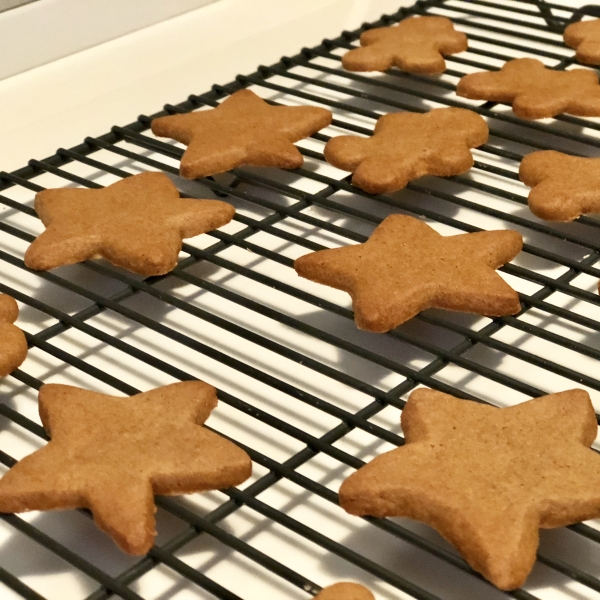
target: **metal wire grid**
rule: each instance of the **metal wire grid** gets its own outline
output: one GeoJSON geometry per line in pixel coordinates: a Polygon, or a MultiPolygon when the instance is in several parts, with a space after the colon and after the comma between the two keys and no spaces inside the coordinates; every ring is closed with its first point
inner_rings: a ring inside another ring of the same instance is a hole
{"type": "MultiPolygon", "coordinates": [[[[338,57],[357,42],[361,28],[250,75],[122,127],[10,174],[1,173],[4,214],[0,252],[6,275],[0,289],[19,300],[30,349],[30,359],[3,384],[8,401],[0,405],[6,428],[35,446],[46,438],[34,412],[35,391],[43,382],[57,380],[64,365],[69,376],[99,390],[132,394],[160,383],[199,377],[219,386],[220,406],[208,423],[247,449],[255,464],[255,478],[245,487],[204,495],[199,500],[159,498],[158,525],[174,535],[163,536],[145,559],[102,565],[102,561],[61,539],[52,528],[24,516],[1,515],[6,524],[57,556],[92,583],[88,599],[156,597],[143,587],[144,576],[163,567],[176,582],[196,585],[201,598],[249,599],[233,578],[189,563],[185,548],[207,538],[212,564],[237,564],[265,579],[274,597],[306,598],[326,583],[297,567],[293,554],[280,554],[228,524],[241,514],[291,540],[301,551],[329,564],[332,579],[354,578],[367,582],[381,598],[423,598],[506,597],[473,573],[460,557],[428,529],[406,521],[348,518],[344,522],[367,538],[341,540],[336,491],[341,480],[373,456],[404,442],[397,425],[406,394],[420,384],[459,396],[500,405],[570,387],[585,387],[597,400],[600,382],[594,374],[600,327],[596,283],[600,276],[596,219],[587,216],[568,226],[543,223],[523,209],[526,193],[515,175],[519,160],[530,150],[552,148],[590,156],[600,147],[597,121],[563,116],[547,122],[522,122],[504,107],[465,101],[452,94],[457,78],[472,70],[498,68],[505,60],[524,54],[536,56],[555,68],[568,68],[574,63],[559,34],[567,23],[595,10],[572,10],[556,4],[449,0],[420,2],[368,26],[388,25],[413,14],[446,14],[469,35],[470,51],[450,59],[446,74],[434,80],[393,71],[383,76],[342,71],[338,57]],[[292,269],[293,257],[324,247],[363,241],[387,213],[398,211],[421,216],[442,232],[472,231],[504,224],[525,234],[524,254],[501,271],[520,293],[523,309],[519,315],[492,320],[430,310],[383,337],[356,331],[345,296],[297,279],[292,269]],[[32,191],[67,185],[95,187],[148,168],[165,171],[192,197],[224,197],[239,209],[233,225],[184,245],[184,257],[170,275],[143,280],[100,261],[45,273],[32,273],[23,266],[22,251],[41,229],[31,205],[32,191]],[[153,138],[147,128],[152,117],[214,106],[230,93],[248,85],[274,102],[320,104],[334,109],[334,127],[301,144],[307,163],[293,174],[261,169],[237,169],[231,174],[189,183],[176,177],[181,146],[153,138]],[[424,177],[397,194],[370,196],[351,186],[348,177],[325,166],[321,149],[332,131],[369,135],[379,114],[396,110],[424,111],[437,106],[466,106],[488,118],[492,137],[478,152],[474,171],[449,181],[424,177]],[[301,509],[308,504],[325,516],[328,527],[315,526],[301,509]],[[165,357],[162,347],[172,344],[179,350],[165,357]],[[400,547],[409,549],[400,562],[394,552],[400,547]],[[215,336],[195,332],[196,322],[215,336]],[[209,366],[194,363],[202,355],[209,366]],[[426,568],[415,564],[425,555],[426,568]],[[276,494],[288,495],[279,505],[276,494]]],[[[506,594],[513,598],[594,597],[600,590],[597,568],[599,533],[594,524],[582,524],[544,536],[537,566],[525,589],[506,594]]],[[[39,588],[0,557],[0,582],[25,598],[42,598],[39,588]]],[[[9,468],[16,458],[2,449],[0,461],[9,468]]],[[[53,512],[47,519],[70,518],[53,512]]]]}

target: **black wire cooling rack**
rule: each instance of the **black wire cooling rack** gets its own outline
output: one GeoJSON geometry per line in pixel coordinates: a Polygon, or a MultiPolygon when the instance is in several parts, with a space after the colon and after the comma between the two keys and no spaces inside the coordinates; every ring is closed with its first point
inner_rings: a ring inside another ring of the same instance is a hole
{"type": "Polygon", "coordinates": [[[36,391],[43,382],[65,382],[114,394],[131,394],[177,380],[200,378],[218,386],[220,404],[207,424],[246,448],[255,463],[253,479],[240,488],[176,498],[158,498],[158,544],[142,559],[123,556],[93,525],[86,510],[0,516],[0,578],[4,593],[27,598],[139,598],[304,599],[337,580],[358,580],[370,586],[379,598],[454,599],[475,598],[596,598],[600,592],[600,531],[594,522],[543,533],[538,562],[524,589],[504,594],[483,580],[431,529],[408,520],[352,518],[337,506],[337,490],[342,480],[372,457],[403,443],[398,420],[407,394],[420,385],[501,406],[572,387],[586,388],[600,409],[597,361],[600,356],[599,221],[589,216],[570,224],[547,224],[526,209],[526,190],[517,177],[522,156],[536,149],[554,149],[587,156],[600,156],[600,121],[567,116],[535,122],[520,121],[507,107],[457,98],[454,85],[467,72],[498,68],[511,57],[534,56],[556,70],[572,68],[574,52],[563,45],[561,32],[568,23],[599,12],[595,7],[574,8],[543,2],[427,0],[246,76],[121,127],[12,173],[0,173],[2,283],[0,290],[17,298],[31,353],[22,367],[2,382],[0,461],[7,467],[45,442],[37,412],[36,391]],[[512,227],[524,234],[524,252],[500,272],[521,293],[522,313],[495,319],[430,310],[384,336],[356,330],[346,294],[297,278],[292,266],[295,257],[322,248],[364,241],[385,215],[395,212],[417,215],[445,234],[512,227]],[[34,193],[47,187],[81,186],[95,188],[144,170],[164,170],[188,197],[223,197],[238,209],[231,225],[185,243],[178,267],[166,276],[142,279],[99,260],[42,273],[29,271],[22,262],[24,249],[43,230],[32,207],[34,193]],[[151,136],[148,123],[156,116],[211,107],[244,86],[275,103],[323,105],[334,110],[334,125],[300,144],[306,164],[294,172],[249,168],[191,182],[177,177],[182,146],[151,136]],[[349,132],[369,136],[379,115],[395,110],[425,111],[438,106],[470,107],[489,121],[491,140],[476,151],[476,165],[467,175],[445,179],[423,177],[396,194],[371,196],[350,185],[348,176],[324,163],[321,149],[330,136],[349,132]],[[447,73],[434,79],[401,73],[353,73],[342,70],[339,58],[367,27],[389,25],[413,14],[444,14],[469,36],[469,51],[449,58],[447,73]]]}

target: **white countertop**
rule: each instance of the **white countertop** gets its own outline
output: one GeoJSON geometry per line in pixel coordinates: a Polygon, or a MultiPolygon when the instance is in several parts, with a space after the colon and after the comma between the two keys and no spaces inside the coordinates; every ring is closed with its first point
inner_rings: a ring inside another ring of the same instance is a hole
{"type": "MultiPolygon", "coordinates": [[[[42,158],[397,9],[413,0],[223,0],[0,82],[0,171],[23,167],[30,158],[42,158]]],[[[359,526],[354,518],[284,478],[259,499],[441,597],[491,599],[506,597],[473,577],[399,539],[389,545],[386,531],[359,526]]],[[[317,437],[338,422],[325,413],[108,309],[85,323],[202,379],[210,371],[211,382],[317,437]]],[[[367,394],[243,341],[241,337],[144,293],[129,299],[127,309],[159,320],[161,325],[208,343],[222,352],[354,413],[363,408],[367,394]]],[[[159,290],[387,391],[404,379],[400,374],[179,279],[165,282],[159,290]]],[[[249,509],[239,510],[219,527],[301,573],[310,574],[321,586],[339,579],[360,579],[375,591],[378,600],[396,600],[406,595],[318,546],[310,544],[249,509]]],[[[194,273],[217,287],[283,313],[419,371],[433,359],[396,341],[355,330],[353,324],[225,267],[204,263],[194,273]]],[[[6,526],[0,526],[1,566],[50,599],[84,598],[98,583],[6,526]]],[[[178,558],[246,599],[304,599],[307,594],[217,544],[214,555],[201,538],[178,551],[178,558]]],[[[136,562],[123,555],[79,512],[28,514],[19,516],[113,576],[136,562]]],[[[171,381],[172,376],[74,328],[49,343],[84,362],[142,390],[171,381]]],[[[223,401],[208,423],[282,462],[305,445],[255,420],[237,421],[238,412],[223,401]]],[[[489,208],[506,214],[524,215],[524,207],[470,187],[451,192],[483,210],[445,204],[435,194],[427,199],[440,215],[488,229],[512,226],[484,213],[489,208]]],[[[347,308],[350,299],[332,288],[309,288],[291,269],[233,243],[219,256],[233,265],[267,276],[347,308]]],[[[486,367],[544,389],[566,389],[574,383],[481,346],[466,356],[486,367]]],[[[160,563],[130,587],[148,600],[214,598],[160,563]]],[[[72,314],[89,305],[88,299],[51,286],[38,276],[5,264],[4,280],[21,292],[72,314]]],[[[597,366],[594,360],[506,326],[495,338],[594,377],[597,366]]],[[[595,576],[600,550],[565,529],[542,533],[545,553],[565,558],[595,576]]],[[[97,387],[102,383],[38,348],[33,348],[23,369],[41,381],[97,387]]],[[[528,591],[546,600],[593,598],[591,590],[539,564],[528,583],[528,591]]],[[[499,384],[450,361],[437,379],[483,398],[503,397],[507,391],[499,384]]],[[[336,491],[348,468],[322,453],[297,472],[336,491]]],[[[367,460],[391,447],[390,443],[357,428],[335,447],[367,460]]],[[[126,285],[82,266],[66,267],[59,274],[108,297],[126,285]]],[[[303,236],[324,246],[351,241],[293,218],[281,219],[276,231],[303,236]]],[[[352,210],[369,211],[377,219],[400,208],[341,190],[329,196],[352,210]]],[[[597,344],[588,333],[529,310],[529,322],[584,344],[597,344]]],[[[372,224],[315,204],[305,214],[367,234],[372,224]]],[[[307,249],[258,229],[251,239],[257,246],[290,258],[307,249]]],[[[16,410],[37,419],[36,395],[33,390],[7,377],[16,410]]],[[[3,431],[5,446],[17,459],[37,444],[16,426],[3,431]]],[[[524,252],[519,265],[556,279],[567,268],[524,252]]],[[[522,195],[523,185],[481,170],[472,174],[475,181],[522,195]]],[[[76,174],[105,185],[116,178],[82,162],[70,164],[76,174]]],[[[416,323],[411,335],[450,349],[454,336],[433,339],[440,331],[416,323]]],[[[222,500],[205,493],[181,501],[204,515],[222,500]]],[[[575,312],[597,319],[596,306],[564,296],[555,301],[575,312]]],[[[22,310],[19,323],[31,334],[48,325],[35,310],[22,310]]],[[[398,432],[398,409],[389,406],[372,420],[375,425],[398,432]]],[[[449,548],[432,530],[417,523],[401,523],[421,538],[445,550],[449,548]]],[[[179,521],[161,510],[159,544],[178,533],[179,521]]],[[[25,231],[41,231],[41,224],[28,215],[8,213],[6,221],[25,231]]],[[[327,185],[307,177],[294,179],[292,189],[315,194],[327,185]]],[[[566,245],[527,230],[528,242],[563,250],[566,245]]],[[[103,157],[105,164],[132,170],[141,167],[117,154],[103,157]]],[[[329,91],[331,98],[358,103],[361,89],[329,91]]],[[[263,218],[263,208],[239,201],[240,213],[250,219],[263,218]]],[[[476,156],[486,164],[518,169],[513,160],[498,161],[483,151],[476,156]]],[[[317,160],[307,160],[310,169],[335,179],[333,168],[317,160]]],[[[3,243],[20,258],[25,242],[7,234],[3,243]]],[[[520,292],[533,295],[536,284],[513,276],[511,281],[520,292]]],[[[33,191],[17,186],[10,191],[20,202],[32,202],[33,191]]],[[[40,184],[65,185],[68,180],[47,174],[40,184]]],[[[374,118],[343,116],[359,125],[373,127],[374,118]]],[[[268,189],[266,199],[287,206],[288,199],[268,189]]],[[[287,173],[269,173],[275,182],[291,187],[287,173]]],[[[399,91],[378,91],[384,100],[398,100],[399,91]]],[[[596,291],[597,278],[574,284],[596,291]]],[[[233,234],[241,230],[241,222],[233,222],[223,231],[233,234]]],[[[321,151],[323,143],[311,139],[302,143],[321,151]]],[[[16,597],[0,585],[0,600],[16,597]]],[[[509,396],[510,403],[525,399],[521,391],[509,396]]],[[[374,101],[363,101],[371,111],[379,107],[374,101]]],[[[244,181],[242,191],[259,195],[244,181]]],[[[407,203],[422,199],[409,191],[407,203]]],[[[445,181],[432,184],[433,191],[447,185],[445,181]]],[[[487,39],[473,44],[476,49],[488,44],[487,39]]],[[[257,479],[266,469],[255,465],[257,479]]],[[[423,100],[423,107],[435,106],[435,101],[423,100]]],[[[209,235],[196,243],[209,245],[209,235]]]]}
{"type": "MultiPolygon", "coordinates": [[[[106,133],[112,125],[129,123],[141,113],[156,113],[164,104],[182,102],[190,93],[202,93],[215,83],[227,83],[237,75],[254,71],[259,64],[271,64],[285,54],[296,54],[302,47],[316,45],[325,37],[338,35],[343,29],[353,29],[365,22],[413,3],[405,0],[220,0],[212,4],[9,78],[0,82],[0,170],[11,171],[24,166],[29,159],[50,156],[59,147],[70,147],[82,142],[86,136],[106,133]]],[[[17,10],[34,9],[35,4],[17,10]]]]}

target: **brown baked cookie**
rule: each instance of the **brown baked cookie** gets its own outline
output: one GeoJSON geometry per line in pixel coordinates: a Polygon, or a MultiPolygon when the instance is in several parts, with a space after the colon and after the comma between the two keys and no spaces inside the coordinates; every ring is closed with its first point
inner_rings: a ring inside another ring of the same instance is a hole
{"type": "Polygon", "coordinates": [[[519,174],[521,181],[532,188],[528,200],[531,211],[538,217],[551,221],[571,221],[583,214],[592,213],[600,213],[600,158],[585,158],[572,156],[556,151],[540,151],[531,153],[524,157],[520,165],[519,174]]]}
{"type": "Polygon", "coordinates": [[[99,528],[109,534],[121,549],[132,554],[144,554],[152,548],[155,531],[153,494],[176,495],[232,487],[245,481],[251,475],[251,460],[245,452],[229,441],[201,426],[217,404],[215,389],[202,381],[189,381],[166,386],[128,398],[119,398],[64,385],[43,385],[39,393],[39,410],[44,427],[52,439],[46,446],[18,462],[0,481],[0,512],[12,512],[85,507],[90,509],[99,528]]]}
{"type": "Polygon", "coordinates": [[[45,270],[94,258],[105,258],[113,264],[143,275],[159,275],[169,272],[176,266],[183,239],[211,231],[228,223],[235,213],[234,207],[222,201],[180,198],[177,188],[165,174],[149,172],[129,177],[102,189],[56,189],[41,191],[35,197],[35,209],[47,229],[31,244],[25,255],[25,265],[31,269],[45,270]]]}
{"type": "Polygon", "coordinates": [[[340,136],[332,138],[325,146],[324,155],[327,161],[335,167],[353,172],[352,184],[372,194],[391,192],[404,188],[410,180],[426,175],[451,176],[467,172],[473,165],[473,158],[470,149],[484,144],[488,140],[489,130],[484,119],[472,111],[456,108],[438,108],[424,114],[406,112],[386,114],[378,119],[372,137],[340,136]]]}
{"type": "Polygon", "coordinates": [[[26,357],[28,349],[28,345],[25,337],[22,331],[17,326],[13,325],[17,318],[19,312],[17,303],[13,298],[5,294],[0,294],[0,377],[4,377],[16,369],[22,364],[26,357]]]}
{"type": "Polygon", "coordinates": [[[346,582],[342,582],[324,588],[313,600],[375,600],[373,594],[365,587],[356,583],[346,582]]]}
{"type": "Polygon", "coordinates": [[[352,298],[356,324],[359,328],[376,332],[385,332],[408,320],[423,310],[433,307],[496,316],[514,314],[520,310],[519,295],[494,271],[519,253],[522,247],[522,236],[514,231],[489,231],[445,237],[418,219],[401,215],[390,215],[378,226],[366,243],[339,248],[323,250],[300,257],[293,264],[299,276],[348,292],[352,298]]]}
{"type": "Polygon", "coordinates": [[[552,117],[562,113],[583,116],[600,116],[600,87],[596,73],[587,69],[575,69],[567,71],[558,71],[546,68],[539,60],[528,58],[507,61],[500,71],[475,73],[464,76],[458,83],[456,93],[467,98],[507,103],[511,103],[515,114],[524,119],[538,119],[552,117]]]}
{"type": "Polygon", "coordinates": [[[375,459],[349,477],[341,486],[339,496],[341,506],[351,514],[359,515],[407,517],[427,523],[458,549],[470,566],[502,590],[512,590],[523,584],[534,564],[539,540],[538,528],[555,528],[600,516],[600,458],[590,447],[597,434],[595,413],[587,393],[582,390],[572,390],[538,398],[510,408],[498,409],[424,388],[411,393],[401,418],[406,444],[375,459]]]}
{"type": "Polygon", "coordinates": [[[345,69],[352,71],[384,71],[393,66],[410,73],[439,74],[445,71],[446,65],[443,57],[467,50],[467,36],[463,33],[455,30],[451,21],[444,16],[412,17],[402,21],[396,26],[372,29],[361,34],[360,41],[362,47],[350,51],[342,57],[342,64],[345,69]]]}
{"type": "Polygon", "coordinates": [[[568,26],[564,32],[564,38],[565,44],[572,48],[576,49],[576,57],[579,62],[590,65],[600,65],[600,19],[595,19],[586,21],[574,23],[568,26]]]}
{"type": "Polygon", "coordinates": [[[268,166],[292,169],[302,167],[303,156],[293,143],[309,136],[330,124],[332,120],[332,112],[323,108],[310,106],[293,107],[289,106],[271,106],[250,90],[244,89],[233,94],[214,109],[162,117],[153,120],[151,124],[152,131],[156,136],[170,137],[188,146],[181,160],[180,173],[183,177],[192,179],[220,173],[242,165],[268,166]]]}

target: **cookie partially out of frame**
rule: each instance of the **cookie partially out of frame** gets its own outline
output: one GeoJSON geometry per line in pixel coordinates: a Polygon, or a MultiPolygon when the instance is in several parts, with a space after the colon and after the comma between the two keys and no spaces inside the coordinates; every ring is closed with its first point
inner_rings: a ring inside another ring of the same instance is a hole
{"type": "Polygon", "coordinates": [[[14,325],[19,313],[18,306],[15,300],[11,297],[5,294],[0,294],[0,377],[4,377],[19,367],[25,359],[28,351],[28,345],[25,337],[21,329],[14,325]]]}
{"type": "Polygon", "coordinates": [[[540,528],[555,528],[600,516],[600,456],[589,448],[597,435],[596,417],[588,393],[582,390],[573,390],[542,397],[508,408],[498,409],[431,390],[419,389],[412,393],[402,413],[402,426],[406,444],[376,458],[346,479],[339,491],[340,505],[353,515],[408,517],[429,524],[458,549],[470,566],[502,590],[513,590],[524,583],[536,559],[540,528]]]}
{"type": "Polygon", "coordinates": [[[566,71],[559,71],[546,68],[541,61],[530,58],[521,58],[508,61],[499,71],[468,74],[459,81],[456,93],[469,99],[486,100],[511,104],[515,114],[524,119],[538,119],[551,117],[564,113],[582,116],[600,116],[600,87],[597,74],[593,70],[583,69],[574,69],[566,71]]]}
{"type": "Polygon", "coordinates": [[[433,16],[407,18],[395,26],[366,30],[360,37],[361,48],[351,50],[342,57],[342,64],[345,69],[352,71],[384,71],[393,66],[409,73],[440,74],[447,68],[443,57],[467,50],[467,36],[463,33],[455,30],[451,21],[445,17],[433,16]]]}
{"type": "Polygon", "coordinates": [[[35,209],[47,229],[30,245],[25,255],[25,265],[31,269],[45,270],[94,258],[104,258],[116,265],[146,276],[166,274],[176,266],[183,239],[211,231],[228,223],[235,214],[234,206],[222,201],[181,198],[176,187],[164,173],[145,173],[129,177],[102,189],[53,189],[40,192],[35,197],[35,209]]]}
{"type": "Polygon", "coordinates": [[[422,221],[409,216],[391,215],[378,226],[366,243],[318,251],[296,259],[294,266],[299,276],[348,292],[352,298],[356,324],[359,328],[375,332],[385,332],[408,320],[423,310],[433,307],[476,313],[491,316],[514,314],[520,310],[519,295],[494,271],[519,253],[522,247],[522,236],[514,231],[489,231],[444,237],[422,221]]]}
{"type": "Polygon", "coordinates": [[[151,123],[152,132],[157,136],[170,137],[188,146],[181,160],[180,171],[181,176],[192,179],[224,172],[242,165],[269,166],[287,169],[300,168],[304,158],[294,143],[315,133],[332,122],[332,112],[323,108],[311,106],[271,106],[250,90],[243,89],[233,94],[214,109],[199,111],[156,118],[151,123]]]}
{"type": "Polygon", "coordinates": [[[564,30],[564,38],[565,44],[572,48],[576,49],[576,59],[581,63],[591,65],[600,65],[600,18],[571,24],[564,30]]]}
{"type": "Polygon", "coordinates": [[[313,600],[375,600],[373,594],[365,587],[359,584],[348,582],[341,582],[324,588],[313,600]]]}
{"type": "Polygon", "coordinates": [[[335,167],[353,172],[352,184],[372,194],[392,192],[404,188],[410,180],[426,175],[447,176],[457,175],[468,171],[474,163],[470,149],[484,144],[488,140],[489,131],[485,120],[473,111],[457,108],[438,108],[424,114],[406,112],[386,114],[378,119],[372,138],[362,138],[355,136],[336,136],[325,145],[324,154],[327,161],[335,167]]]}
{"type": "Polygon", "coordinates": [[[551,221],[571,221],[583,214],[600,213],[600,158],[586,158],[573,156],[555,151],[538,151],[526,155],[520,164],[519,177],[524,183],[532,188],[528,198],[529,207],[536,216],[551,221]]]}
{"type": "Polygon", "coordinates": [[[202,381],[189,381],[162,387],[127,398],[114,397],[70,386],[49,384],[39,390],[39,408],[42,422],[51,440],[46,446],[21,460],[0,479],[0,512],[15,512],[86,507],[90,509],[99,528],[109,534],[120,548],[129,554],[145,554],[152,547],[155,535],[155,507],[153,494],[176,495],[232,487],[245,481],[251,475],[251,459],[235,444],[201,426],[217,404],[215,389],[202,381]]]}

